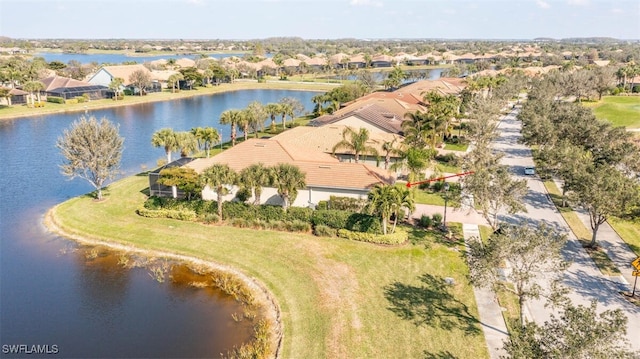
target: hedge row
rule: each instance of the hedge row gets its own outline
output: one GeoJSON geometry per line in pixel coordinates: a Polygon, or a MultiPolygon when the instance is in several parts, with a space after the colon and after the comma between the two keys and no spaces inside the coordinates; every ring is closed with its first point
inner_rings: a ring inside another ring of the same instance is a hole
{"type": "Polygon", "coordinates": [[[65,99],[61,97],[51,96],[47,96],[47,102],[62,104],[66,103],[65,102],[65,99]]]}
{"type": "Polygon", "coordinates": [[[152,218],[168,218],[181,220],[188,221],[195,221],[198,217],[195,212],[188,210],[179,210],[161,209],[157,209],[153,210],[145,208],[141,208],[136,211],[138,215],[145,217],[152,218]]]}
{"type": "Polygon", "coordinates": [[[405,243],[408,239],[408,233],[402,229],[396,228],[395,232],[385,235],[369,233],[350,231],[346,229],[340,229],[337,231],[338,237],[344,238],[346,239],[359,241],[380,244],[386,244],[395,245],[405,243]]]}

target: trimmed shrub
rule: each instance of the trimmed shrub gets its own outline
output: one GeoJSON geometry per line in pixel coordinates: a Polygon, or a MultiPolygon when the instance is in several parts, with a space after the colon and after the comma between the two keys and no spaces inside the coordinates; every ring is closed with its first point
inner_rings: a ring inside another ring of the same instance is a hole
{"type": "Polygon", "coordinates": [[[238,201],[242,202],[246,202],[252,195],[251,190],[246,188],[240,188],[236,193],[235,197],[238,201]]]}
{"type": "Polygon", "coordinates": [[[291,222],[286,222],[286,227],[288,231],[293,232],[308,232],[311,230],[311,226],[308,222],[304,222],[299,220],[295,220],[291,222]]]}
{"type": "Polygon", "coordinates": [[[317,236],[324,237],[336,237],[337,235],[337,230],[329,227],[325,225],[319,225],[314,228],[313,234],[317,236]]]}
{"type": "Polygon", "coordinates": [[[150,210],[145,208],[141,208],[136,211],[140,216],[151,218],[168,218],[181,220],[188,221],[194,221],[197,217],[194,211],[190,210],[167,210],[169,209],[150,210]]]}
{"type": "Polygon", "coordinates": [[[443,217],[442,214],[438,213],[434,213],[432,216],[432,224],[434,227],[438,227],[442,225],[442,221],[443,217]]]}
{"type": "Polygon", "coordinates": [[[87,102],[87,98],[86,98],[82,96],[78,96],[74,97],[78,102],[79,103],[83,103],[87,102]]]}
{"type": "Polygon", "coordinates": [[[335,196],[330,196],[329,205],[330,209],[335,210],[344,210],[353,212],[357,212],[361,211],[366,204],[366,200],[353,198],[349,197],[335,196]]]}
{"type": "Polygon", "coordinates": [[[233,226],[236,227],[243,228],[247,228],[251,226],[251,223],[245,219],[243,218],[232,218],[229,223],[233,226]]]}
{"type": "Polygon", "coordinates": [[[63,103],[68,104],[75,104],[79,103],[78,99],[74,98],[75,99],[68,99],[63,103]]]}
{"type": "Polygon", "coordinates": [[[353,213],[348,217],[347,222],[345,228],[349,230],[354,231],[370,233],[382,233],[382,228],[380,218],[366,214],[357,213],[353,213]]]}
{"type": "Polygon", "coordinates": [[[65,99],[61,97],[53,96],[47,96],[47,102],[62,104],[66,103],[65,102],[65,99]]]}
{"type": "Polygon", "coordinates": [[[379,244],[386,244],[395,245],[405,243],[408,239],[408,233],[401,229],[397,228],[395,232],[385,235],[358,232],[350,231],[346,229],[338,229],[338,237],[344,238],[346,239],[379,244]]]}
{"type": "Polygon", "coordinates": [[[255,217],[268,222],[273,221],[282,221],[286,219],[286,214],[282,206],[266,205],[261,205],[259,206],[255,206],[255,217]]]}
{"type": "Polygon", "coordinates": [[[316,210],[328,210],[328,201],[326,201],[322,200],[324,201],[319,201],[316,207],[316,210]]]}
{"type": "Polygon", "coordinates": [[[428,216],[423,214],[420,218],[420,220],[419,222],[421,227],[428,228],[432,226],[432,221],[431,217],[428,216]]]}
{"type": "Polygon", "coordinates": [[[245,219],[252,218],[250,219],[256,218],[254,209],[251,205],[241,202],[224,202],[222,205],[222,213],[224,219],[234,219],[238,218],[245,219]]]}
{"type": "Polygon", "coordinates": [[[206,213],[202,218],[203,222],[207,224],[219,222],[220,219],[218,215],[214,213],[206,213]]]}
{"type": "Polygon", "coordinates": [[[310,208],[296,207],[289,207],[286,213],[287,220],[292,221],[298,220],[305,222],[310,223],[314,211],[310,208]]]}
{"type": "Polygon", "coordinates": [[[43,102],[35,102],[33,105],[34,108],[40,108],[45,107],[45,103],[43,102]]]}
{"type": "Polygon", "coordinates": [[[335,210],[326,210],[318,211],[318,210],[313,213],[311,220],[314,227],[320,225],[325,225],[331,228],[338,229],[346,228],[349,216],[353,214],[352,212],[335,210]]]}

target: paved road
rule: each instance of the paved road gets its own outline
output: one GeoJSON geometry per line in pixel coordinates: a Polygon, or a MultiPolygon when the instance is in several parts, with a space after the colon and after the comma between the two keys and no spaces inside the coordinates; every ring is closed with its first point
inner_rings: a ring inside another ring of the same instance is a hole
{"type": "MultiPolygon", "coordinates": [[[[529,189],[524,200],[528,213],[521,213],[514,215],[500,215],[502,221],[533,226],[545,223],[563,233],[567,233],[569,241],[562,254],[573,262],[563,275],[564,284],[571,290],[570,297],[574,304],[588,305],[591,300],[597,300],[599,310],[616,309],[622,309],[628,318],[627,336],[634,350],[640,350],[640,308],[625,301],[618,292],[622,290],[628,290],[629,286],[618,278],[603,276],[570,231],[565,221],[551,202],[541,181],[534,176],[524,176],[523,171],[524,167],[533,165],[530,148],[520,143],[520,122],[516,120],[517,110],[504,117],[498,129],[500,135],[494,146],[496,150],[501,151],[505,154],[502,163],[509,166],[514,176],[521,178],[526,178],[529,189]]],[[[550,309],[545,308],[543,300],[528,301],[526,313],[530,319],[542,324],[551,314],[550,309]]],[[[540,278],[541,284],[547,283],[544,278],[540,278]]]]}

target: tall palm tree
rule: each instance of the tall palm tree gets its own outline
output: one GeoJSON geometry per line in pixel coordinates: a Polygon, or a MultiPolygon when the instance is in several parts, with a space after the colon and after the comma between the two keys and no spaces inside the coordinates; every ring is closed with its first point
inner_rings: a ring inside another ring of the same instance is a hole
{"type": "Polygon", "coordinates": [[[200,133],[200,139],[202,142],[206,153],[207,159],[210,155],[210,150],[214,144],[220,142],[221,138],[220,135],[216,129],[211,127],[204,127],[200,133]]]}
{"type": "Polygon", "coordinates": [[[182,79],[183,80],[184,80],[184,76],[180,73],[176,73],[169,76],[169,77],[167,80],[168,85],[170,85],[172,89],[172,93],[175,93],[176,87],[182,79]]]}
{"type": "Polygon", "coordinates": [[[220,124],[225,125],[229,124],[231,127],[231,138],[232,146],[235,146],[236,140],[236,127],[241,117],[241,110],[234,109],[230,109],[225,111],[221,113],[220,118],[220,124]]]}
{"type": "Polygon", "coordinates": [[[118,96],[122,91],[122,87],[124,83],[124,79],[119,77],[116,77],[112,79],[112,80],[109,84],[108,88],[114,92],[114,101],[117,101],[118,97],[118,96]]]}
{"type": "Polygon", "coordinates": [[[288,115],[293,119],[294,114],[294,110],[292,105],[288,103],[281,102],[280,104],[279,102],[279,113],[282,117],[282,129],[285,130],[286,128],[286,116],[288,115]]]}
{"type": "Polygon", "coordinates": [[[248,138],[249,129],[249,125],[251,122],[252,115],[250,111],[247,108],[240,110],[237,125],[242,132],[243,132],[245,142],[248,138]]]}
{"type": "Polygon", "coordinates": [[[0,98],[5,98],[7,102],[7,107],[11,107],[12,103],[11,102],[11,95],[10,93],[11,89],[3,87],[0,87],[0,98]]]}
{"type": "Polygon", "coordinates": [[[239,185],[251,191],[254,197],[254,204],[258,206],[261,202],[261,195],[263,187],[271,185],[271,174],[270,169],[266,167],[261,163],[257,163],[243,169],[239,175],[239,185]]]}
{"type": "Polygon", "coordinates": [[[176,144],[180,151],[181,157],[186,157],[195,152],[198,148],[198,141],[195,135],[190,132],[185,131],[181,132],[176,132],[175,134],[176,144]]]}
{"type": "Polygon", "coordinates": [[[294,202],[297,196],[298,190],[306,187],[306,175],[297,166],[284,163],[280,163],[271,169],[272,178],[271,176],[272,184],[277,190],[283,201],[283,206],[285,210],[294,202]]]}
{"type": "Polygon", "coordinates": [[[276,124],[275,120],[276,116],[282,113],[281,109],[282,105],[278,103],[268,103],[264,108],[264,109],[266,113],[270,117],[271,121],[270,127],[273,132],[276,128],[276,124]]]}
{"type": "Polygon", "coordinates": [[[259,130],[263,130],[263,126],[265,121],[268,116],[267,112],[265,110],[265,106],[258,101],[252,101],[247,108],[250,114],[249,119],[249,125],[254,131],[254,135],[257,139],[259,130]]]}
{"type": "Polygon", "coordinates": [[[237,179],[237,173],[226,164],[215,164],[204,170],[201,176],[201,184],[204,186],[209,186],[217,195],[217,206],[219,219],[222,220],[222,197],[227,194],[229,191],[228,187],[234,185],[237,179]]]}
{"type": "Polygon", "coordinates": [[[373,147],[366,144],[369,139],[369,131],[365,128],[360,128],[358,132],[347,125],[342,133],[343,140],[334,145],[332,152],[335,155],[336,150],[343,149],[354,151],[355,161],[358,164],[360,155],[368,153],[377,156],[378,154],[377,150],[373,147]]]}
{"type": "Polygon", "coordinates": [[[382,145],[382,149],[385,153],[384,164],[384,168],[385,170],[389,169],[390,160],[392,154],[396,154],[400,153],[399,149],[395,147],[398,140],[398,137],[394,137],[394,139],[390,141],[385,141],[382,145]]]}
{"type": "Polygon", "coordinates": [[[401,211],[405,209],[411,211],[415,209],[415,202],[412,194],[407,188],[400,185],[377,184],[369,193],[368,198],[367,211],[372,214],[377,214],[381,217],[383,234],[387,235],[389,222],[392,216],[395,217],[392,229],[392,234],[395,230],[396,224],[401,211]]]}
{"type": "Polygon", "coordinates": [[[164,147],[165,152],[167,157],[167,163],[171,163],[171,153],[179,149],[175,133],[172,128],[164,128],[155,132],[152,136],[151,142],[154,147],[164,147]]]}
{"type": "Polygon", "coordinates": [[[427,144],[427,140],[429,136],[428,131],[428,127],[425,125],[426,121],[426,113],[419,111],[409,112],[405,114],[406,121],[403,121],[401,125],[405,136],[405,142],[407,145],[419,148],[424,148],[427,144]]]}
{"type": "Polygon", "coordinates": [[[29,92],[31,100],[31,104],[35,105],[35,101],[34,94],[37,91],[38,103],[40,103],[40,91],[44,89],[44,85],[42,82],[38,81],[29,81],[23,85],[23,90],[29,92]]]}

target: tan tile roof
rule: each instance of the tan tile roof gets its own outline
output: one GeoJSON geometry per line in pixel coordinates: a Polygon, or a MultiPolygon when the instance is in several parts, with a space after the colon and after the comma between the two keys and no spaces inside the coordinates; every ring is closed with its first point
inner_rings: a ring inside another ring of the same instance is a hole
{"type": "Polygon", "coordinates": [[[288,67],[295,67],[299,66],[302,61],[297,59],[291,58],[290,58],[283,61],[283,66],[288,67]]]}
{"type": "Polygon", "coordinates": [[[131,65],[125,65],[105,66],[101,67],[110,74],[114,78],[123,78],[125,87],[131,83],[129,79],[132,73],[139,70],[145,71],[151,75],[151,73],[146,67],[141,64],[135,64],[131,65]]]}
{"type": "Polygon", "coordinates": [[[177,59],[175,62],[176,65],[182,68],[193,67],[196,65],[196,62],[193,60],[189,58],[179,58],[181,59],[177,59]]]}
{"type": "Polygon", "coordinates": [[[180,72],[172,70],[154,70],[152,71],[151,72],[151,79],[159,81],[168,81],[169,77],[180,72]]]}
{"type": "Polygon", "coordinates": [[[52,76],[46,78],[40,81],[44,84],[44,90],[45,92],[54,90],[60,88],[69,88],[78,87],[93,86],[90,83],[69,78],[58,76],[52,76]]]}
{"type": "MultiPolygon", "coordinates": [[[[277,140],[285,146],[291,145],[302,148],[306,151],[320,151],[329,154],[333,152],[333,146],[343,139],[342,134],[346,126],[331,124],[319,127],[301,126],[288,130],[272,138],[273,140],[277,140]]],[[[384,142],[390,142],[396,139],[398,147],[402,139],[400,135],[382,132],[370,132],[370,138],[367,145],[375,148],[380,154],[384,153],[382,146],[384,142]]],[[[352,154],[354,152],[347,151],[342,151],[339,153],[352,154]]]]}
{"type": "Polygon", "coordinates": [[[364,189],[369,188],[379,183],[393,183],[395,179],[392,175],[383,170],[362,164],[348,163],[343,163],[325,153],[300,149],[292,145],[284,145],[276,139],[249,139],[213,157],[206,159],[197,159],[185,165],[199,173],[214,164],[221,163],[227,164],[236,171],[240,171],[252,164],[261,163],[267,166],[272,166],[281,163],[289,163],[297,166],[305,173],[307,185],[313,187],[364,189]]]}
{"type": "Polygon", "coordinates": [[[305,60],[306,63],[311,66],[322,66],[327,64],[327,59],[323,57],[315,57],[308,60],[305,60]]]}
{"type": "Polygon", "coordinates": [[[368,103],[355,103],[352,109],[345,110],[344,108],[329,116],[322,116],[313,120],[314,126],[323,126],[337,122],[350,117],[356,117],[384,131],[391,133],[402,133],[401,125],[404,120],[404,112],[401,116],[382,107],[377,104],[370,101],[365,101],[368,103]]]}
{"type": "Polygon", "coordinates": [[[443,94],[459,94],[466,86],[464,79],[454,78],[441,78],[437,80],[424,80],[416,82],[400,88],[396,92],[408,94],[423,97],[428,91],[435,90],[443,94]]]}

